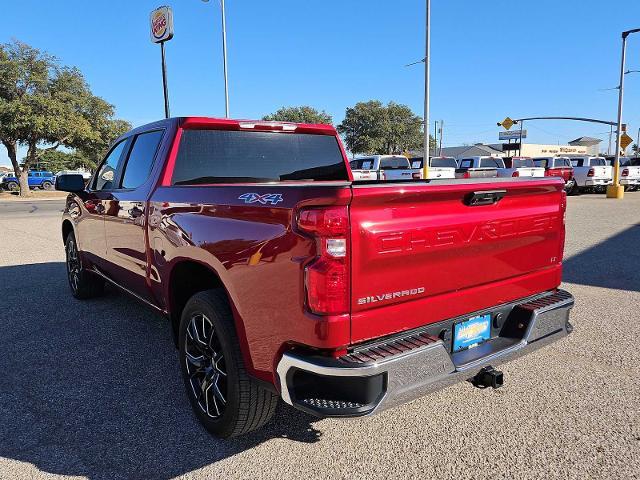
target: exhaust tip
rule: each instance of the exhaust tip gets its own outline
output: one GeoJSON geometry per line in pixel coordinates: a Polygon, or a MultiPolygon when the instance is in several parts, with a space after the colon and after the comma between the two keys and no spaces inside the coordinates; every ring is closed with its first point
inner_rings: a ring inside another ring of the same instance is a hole
{"type": "Polygon", "coordinates": [[[495,389],[499,388],[503,386],[504,380],[504,376],[503,372],[495,369],[491,366],[486,366],[479,371],[471,380],[471,382],[475,387],[483,389],[489,387],[495,389]]]}

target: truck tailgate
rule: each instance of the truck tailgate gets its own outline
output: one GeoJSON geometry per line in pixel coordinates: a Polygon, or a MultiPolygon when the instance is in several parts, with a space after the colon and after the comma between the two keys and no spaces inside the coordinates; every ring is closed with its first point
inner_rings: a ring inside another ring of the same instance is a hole
{"type": "Polygon", "coordinates": [[[352,339],[354,343],[443,320],[503,303],[557,287],[561,277],[561,263],[564,240],[564,182],[557,178],[497,181],[492,179],[441,184],[420,183],[383,186],[354,186],[350,212],[352,235],[352,339]],[[494,204],[470,206],[468,200],[474,192],[501,191],[505,196],[494,204]]]}

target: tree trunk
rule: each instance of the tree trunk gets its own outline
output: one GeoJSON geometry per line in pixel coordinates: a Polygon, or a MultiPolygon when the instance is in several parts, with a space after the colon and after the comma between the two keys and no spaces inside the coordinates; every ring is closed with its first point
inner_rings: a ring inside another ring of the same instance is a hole
{"type": "Polygon", "coordinates": [[[7,150],[8,156],[12,164],[14,171],[14,173],[19,182],[20,188],[20,196],[30,196],[30,191],[28,187],[28,168],[21,169],[18,162],[17,157],[17,142],[13,141],[2,141],[7,150]]]}

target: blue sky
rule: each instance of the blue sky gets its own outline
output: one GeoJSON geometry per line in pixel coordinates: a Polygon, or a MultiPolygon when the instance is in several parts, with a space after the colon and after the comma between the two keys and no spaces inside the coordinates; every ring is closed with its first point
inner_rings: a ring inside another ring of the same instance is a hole
{"type": "MultiPolygon", "coordinates": [[[[432,0],[432,118],[445,120],[444,145],[480,142],[498,142],[496,122],[508,115],[513,117],[553,115],[583,116],[614,120],[617,106],[616,90],[600,91],[618,84],[621,31],[640,26],[640,3],[636,0],[511,1],[432,0]]],[[[408,104],[416,113],[422,114],[423,90],[423,66],[403,67],[424,56],[424,0],[296,1],[226,0],[227,18],[231,117],[258,118],[283,106],[307,104],[330,112],[338,124],[348,106],[371,99],[408,104]]],[[[149,41],[148,16],[163,1],[69,0],[58,2],[23,0],[16,2],[3,1],[0,19],[0,43],[16,38],[57,56],[64,64],[77,66],[83,71],[94,92],[116,106],[117,116],[139,125],[163,116],[159,47],[149,41]]],[[[166,45],[172,115],[224,115],[219,3],[215,0],[172,0],[176,37],[166,45]]],[[[562,143],[584,134],[607,139],[608,126],[550,121],[528,123],[530,143],[562,143]]],[[[625,119],[634,137],[640,124],[640,73],[626,77],[625,119]]],[[[627,67],[640,70],[640,34],[630,38],[627,67]]],[[[9,164],[4,148],[0,146],[0,164],[9,164]]]]}

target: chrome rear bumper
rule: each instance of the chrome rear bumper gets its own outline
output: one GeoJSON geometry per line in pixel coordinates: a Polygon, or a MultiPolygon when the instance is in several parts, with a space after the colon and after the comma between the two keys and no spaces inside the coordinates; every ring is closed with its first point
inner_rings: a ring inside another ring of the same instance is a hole
{"type": "Polygon", "coordinates": [[[568,292],[559,290],[520,304],[514,303],[500,335],[472,349],[451,353],[447,343],[438,338],[418,332],[397,336],[368,348],[357,350],[339,359],[286,352],[277,367],[282,398],[286,403],[320,417],[349,417],[367,415],[408,402],[452,384],[472,378],[485,366],[495,366],[527,354],[568,335],[573,330],[569,320],[569,312],[575,302],[568,292]]]}

